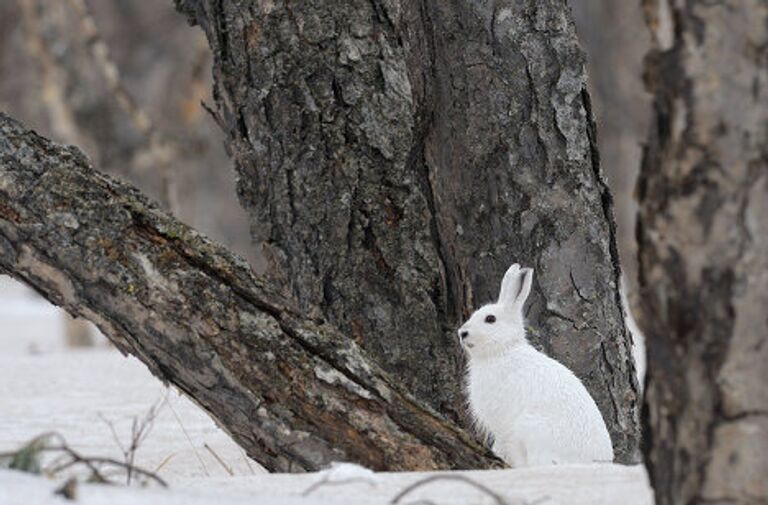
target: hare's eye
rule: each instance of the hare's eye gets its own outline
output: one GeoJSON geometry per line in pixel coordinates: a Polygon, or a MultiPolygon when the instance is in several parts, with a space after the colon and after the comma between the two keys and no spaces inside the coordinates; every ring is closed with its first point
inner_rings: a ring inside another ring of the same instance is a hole
{"type": "Polygon", "coordinates": [[[485,318],[485,322],[491,324],[495,323],[496,321],[496,317],[493,315],[487,315],[485,318]]]}

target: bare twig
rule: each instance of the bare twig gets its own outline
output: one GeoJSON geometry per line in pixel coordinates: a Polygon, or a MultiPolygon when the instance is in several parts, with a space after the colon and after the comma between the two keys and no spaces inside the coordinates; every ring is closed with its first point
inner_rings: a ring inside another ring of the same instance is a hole
{"type": "Polygon", "coordinates": [[[128,465],[127,477],[127,484],[130,485],[132,480],[135,456],[139,448],[149,435],[154,425],[154,422],[162,407],[167,401],[167,394],[150,407],[140,422],[136,416],[132,418],[130,442],[128,446],[124,446],[120,439],[115,428],[114,423],[106,419],[103,415],[99,414],[99,416],[109,427],[114,440],[122,452],[125,463],[128,465]]]}
{"type": "Polygon", "coordinates": [[[169,408],[174,416],[187,440],[192,450],[200,464],[206,476],[211,477],[207,469],[190,436],[180,418],[174,408],[171,402],[169,400],[168,404],[169,408]]]}
{"type": "Polygon", "coordinates": [[[204,447],[225,470],[230,476],[234,476],[234,472],[232,470],[207,443],[204,443],[204,447]]]}
{"type": "Polygon", "coordinates": [[[365,483],[372,487],[376,487],[376,482],[361,476],[335,480],[330,479],[334,476],[330,471],[326,471],[326,474],[319,480],[311,485],[302,492],[301,496],[307,496],[319,489],[323,487],[345,485],[356,483],[365,483]]]}
{"type": "Polygon", "coordinates": [[[200,103],[201,107],[207,112],[216,123],[222,131],[226,133],[227,129],[225,124],[217,112],[210,106],[206,102],[201,100],[200,103]]]}
{"type": "Polygon", "coordinates": [[[101,457],[83,456],[73,449],[66,445],[45,447],[43,451],[56,451],[63,452],[70,456],[71,460],[48,470],[52,474],[58,473],[72,466],[79,464],[84,464],[93,471],[94,475],[101,481],[105,483],[111,482],[98,471],[98,465],[103,464],[119,467],[136,474],[142,475],[155,481],[164,487],[167,487],[167,483],[160,477],[152,472],[133,465],[110,458],[101,457]]]}
{"type": "Polygon", "coordinates": [[[256,473],[251,464],[250,459],[243,449],[242,454],[248,468],[252,475],[256,475],[256,473]]]}
{"type": "Polygon", "coordinates": [[[108,426],[111,432],[113,440],[120,449],[124,456],[127,452],[127,449],[123,445],[118,434],[117,433],[113,422],[109,420],[102,414],[98,413],[98,417],[108,426]]]}
{"type": "Polygon", "coordinates": [[[497,505],[510,505],[503,497],[486,486],[475,481],[463,475],[433,475],[418,481],[408,486],[396,495],[390,502],[391,505],[395,505],[400,502],[403,498],[415,490],[433,482],[438,481],[451,480],[461,482],[469,485],[491,497],[497,505]]]}
{"type": "Polygon", "coordinates": [[[155,473],[125,462],[118,461],[111,458],[85,456],[69,446],[63,436],[56,432],[47,432],[37,436],[28,442],[20,450],[0,453],[0,459],[13,458],[17,455],[32,448],[39,453],[48,452],[61,453],[61,457],[56,458],[44,468],[43,472],[50,475],[55,475],[66,469],[79,465],[83,465],[89,469],[93,478],[102,483],[112,483],[101,470],[102,464],[120,468],[128,472],[146,477],[153,480],[162,486],[167,487],[166,482],[155,473]]]}
{"type": "Polygon", "coordinates": [[[314,483],[302,492],[301,496],[307,496],[314,492],[318,489],[323,487],[345,485],[356,483],[365,483],[371,486],[375,486],[371,481],[361,477],[337,480],[329,480],[327,476],[319,481],[314,483]]]}
{"type": "Polygon", "coordinates": [[[172,453],[162,460],[162,461],[152,472],[158,474],[160,470],[174,457],[175,457],[176,453],[172,453]]]}

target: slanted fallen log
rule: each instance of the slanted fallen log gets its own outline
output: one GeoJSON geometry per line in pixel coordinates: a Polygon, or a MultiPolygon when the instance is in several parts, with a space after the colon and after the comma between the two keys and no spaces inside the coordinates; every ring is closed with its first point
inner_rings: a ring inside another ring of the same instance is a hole
{"type": "Polygon", "coordinates": [[[502,463],[461,430],[409,395],[351,340],[317,316],[299,313],[292,302],[255,275],[244,261],[160,210],[131,186],[95,171],[79,149],[57,145],[35,134],[4,114],[0,114],[0,271],[21,280],[70,313],[91,320],[123,352],[137,357],[159,378],[176,386],[203,407],[253,458],[272,471],[313,471],[335,460],[353,461],[377,470],[413,470],[499,467],[502,463]]]}

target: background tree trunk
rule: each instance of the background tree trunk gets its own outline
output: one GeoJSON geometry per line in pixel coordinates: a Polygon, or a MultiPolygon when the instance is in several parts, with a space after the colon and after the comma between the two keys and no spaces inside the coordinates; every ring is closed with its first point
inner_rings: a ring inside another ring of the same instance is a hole
{"type": "Polygon", "coordinates": [[[655,44],[646,61],[647,84],[655,99],[655,115],[644,160],[639,188],[641,212],[639,221],[640,279],[645,311],[643,319],[649,342],[649,379],[646,397],[648,442],[645,456],[659,505],[685,503],[768,503],[768,318],[768,91],[768,2],[761,0],[734,2],[643,1],[655,44]]]}
{"type": "Polygon", "coordinates": [[[211,414],[255,460],[274,471],[315,471],[335,460],[353,461],[378,470],[415,470],[500,467],[501,463],[459,429],[410,396],[351,341],[329,325],[300,315],[295,306],[253,275],[245,262],[148,203],[134,188],[95,172],[80,151],[50,143],[0,113],[0,271],[22,280],[68,312],[94,321],[119,349],[142,360],[156,376],[177,386],[211,414]]]}
{"type": "Polygon", "coordinates": [[[643,59],[650,48],[650,39],[640,3],[636,1],[596,0],[570,0],[579,38],[587,54],[588,83],[598,130],[598,147],[602,167],[615,202],[614,209],[617,222],[619,251],[630,300],[634,306],[637,283],[637,240],[635,230],[637,219],[637,205],[635,189],[642,158],[642,146],[647,135],[651,109],[650,95],[645,92],[641,76],[643,59]]]}
{"type": "Polygon", "coordinates": [[[303,308],[318,306],[324,315],[357,341],[420,398],[455,418],[461,410],[461,356],[453,334],[458,323],[480,304],[495,298],[503,271],[514,261],[536,267],[535,291],[528,313],[533,341],[574,370],[593,394],[607,421],[620,462],[631,460],[638,442],[636,385],[618,295],[619,266],[610,196],[600,174],[588,96],[585,90],[584,61],[565,0],[481,1],[322,0],[314,2],[267,1],[245,4],[235,1],[177,0],[177,6],[204,29],[214,53],[215,94],[219,118],[238,172],[240,201],[249,213],[254,236],[265,248],[272,277],[290,289],[303,308]]]}
{"type": "MultiPolygon", "coordinates": [[[[0,33],[0,73],[5,77],[0,85],[0,109],[21,119],[57,141],[75,145],[86,151],[100,169],[138,185],[147,195],[164,203],[177,217],[220,240],[259,265],[250,245],[244,211],[237,205],[231,171],[219,169],[230,166],[220,142],[221,133],[199,105],[202,97],[210,101],[210,52],[203,34],[189,28],[170,4],[73,0],[50,2],[46,0],[13,0],[0,4],[0,18],[7,22],[0,33]]],[[[96,341],[87,322],[64,315],[64,331],[67,344],[78,346],[96,341]]]]}
{"type": "Polygon", "coordinates": [[[65,0],[54,2],[43,0],[11,0],[0,3],[0,109],[55,141],[76,145],[86,152],[99,169],[130,181],[153,199],[163,200],[165,182],[177,186],[179,197],[174,207],[174,215],[244,256],[258,268],[261,264],[251,245],[246,217],[235,196],[232,165],[221,145],[222,133],[200,105],[201,100],[211,101],[210,50],[203,34],[190,28],[170,2],[125,2],[121,0],[65,0]],[[104,63],[105,57],[118,72],[114,73],[104,63]],[[124,91],[133,105],[129,113],[124,91]],[[168,177],[163,178],[160,169],[164,163],[168,177]],[[139,113],[146,117],[137,121],[139,113]]]}

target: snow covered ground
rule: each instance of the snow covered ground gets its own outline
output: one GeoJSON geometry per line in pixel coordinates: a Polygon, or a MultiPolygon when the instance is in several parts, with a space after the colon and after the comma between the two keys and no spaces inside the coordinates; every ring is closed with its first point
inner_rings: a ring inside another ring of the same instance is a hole
{"type": "MultiPolygon", "coordinates": [[[[83,350],[67,349],[64,344],[61,315],[58,310],[6,277],[0,276],[0,453],[14,450],[35,436],[48,431],[60,432],[71,446],[85,455],[123,459],[117,439],[125,445],[129,440],[133,419],[142,419],[153,405],[160,405],[150,433],[136,453],[136,465],[158,472],[170,485],[167,490],[154,486],[145,489],[80,483],[77,490],[77,503],[144,504],[260,503],[265,504],[386,504],[408,486],[433,474],[418,473],[391,473],[370,475],[353,471],[352,483],[319,486],[304,497],[303,493],[322,479],[347,481],[345,473],[290,475],[267,475],[195,404],[162,385],[135,359],[122,356],[101,339],[95,348],[83,350]]],[[[653,503],[643,468],[612,465],[583,465],[483,472],[455,472],[448,475],[463,475],[493,490],[510,503],[574,504],[618,503],[644,505],[653,503]]],[[[0,505],[63,503],[53,492],[62,482],[22,473],[0,470],[0,505]]],[[[465,482],[440,479],[403,498],[400,504],[423,500],[437,504],[494,503],[492,499],[465,482]]]]}

